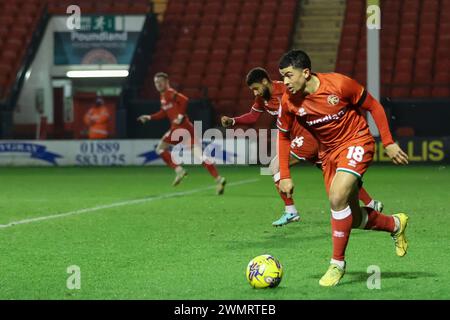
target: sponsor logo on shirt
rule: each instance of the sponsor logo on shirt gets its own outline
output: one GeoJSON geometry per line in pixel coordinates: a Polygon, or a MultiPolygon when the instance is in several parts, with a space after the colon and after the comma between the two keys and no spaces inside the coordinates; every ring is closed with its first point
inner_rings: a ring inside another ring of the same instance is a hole
{"type": "Polygon", "coordinates": [[[328,96],[327,99],[328,104],[333,105],[331,106],[336,106],[339,102],[339,97],[333,94],[332,94],[328,96]]]}
{"type": "Polygon", "coordinates": [[[338,113],[330,115],[327,115],[321,118],[310,121],[306,121],[306,122],[309,126],[313,126],[319,124],[324,124],[333,121],[339,120],[345,115],[347,108],[341,109],[338,113]]]}

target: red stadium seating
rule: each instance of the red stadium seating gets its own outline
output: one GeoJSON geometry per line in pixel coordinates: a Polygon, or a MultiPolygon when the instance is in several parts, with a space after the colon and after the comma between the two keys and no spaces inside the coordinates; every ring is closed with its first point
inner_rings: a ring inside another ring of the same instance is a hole
{"type": "MultiPolygon", "coordinates": [[[[278,78],[278,61],[282,54],[289,48],[290,40],[288,36],[293,28],[298,0],[265,1],[261,0],[203,0],[187,1],[169,0],[161,26],[159,39],[152,60],[152,64],[161,63],[163,55],[170,63],[169,70],[180,70],[180,89],[185,88],[188,95],[197,95],[205,91],[214,104],[218,114],[225,110],[229,115],[247,112],[249,107],[252,96],[245,83],[245,78],[250,67],[261,66],[266,67],[270,74],[278,78]],[[184,16],[180,24],[173,20],[175,16],[184,16]],[[173,39],[174,43],[167,41],[166,37],[173,39]],[[167,18],[174,23],[164,22],[167,18]],[[188,34],[192,41],[186,40],[188,34]],[[187,64],[179,63],[183,59],[187,64]],[[172,46],[176,50],[166,48],[172,46]],[[161,41],[166,44],[160,46],[161,41]],[[160,54],[164,50],[164,55],[160,54]]],[[[147,85],[152,85],[151,81],[147,81],[147,85]]]]}
{"type": "MultiPolygon", "coordinates": [[[[450,50],[450,23],[444,18],[450,11],[450,1],[428,0],[424,1],[420,0],[381,0],[382,22],[380,48],[380,62],[382,94],[398,98],[419,97],[449,97],[450,80],[445,70],[450,70],[449,62],[450,50]]],[[[365,53],[360,48],[365,46],[365,35],[361,32],[365,15],[363,1],[357,0],[347,0],[346,14],[342,31],[336,66],[336,71],[345,73],[354,78],[367,79],[366,71],[364,67],[366,59],[365,53]],[[358,54],[351,54],[352,50],[357,50],[358,54]]]]}

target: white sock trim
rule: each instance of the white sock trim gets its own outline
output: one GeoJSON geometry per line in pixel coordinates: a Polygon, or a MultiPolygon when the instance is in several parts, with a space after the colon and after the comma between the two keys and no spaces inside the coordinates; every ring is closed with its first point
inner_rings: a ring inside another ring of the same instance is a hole
{"type": "Polygon", "coordinates": [[[289,206],[285,206],[285,212],[295,214],[299,213],[298,212],[295,206],[296,205],[287,205],[289,206]]]}
{"type": "Polygon", "coordinates": [[[345,265],[346,265],[345,261],[338,260],[332,259],[330,260],[330,264],[334,264],[338,266],[342,269],[345,269],[345,265]]]}
{"type": "Polygon", "coordinates": [[[338,211],[335,211],[331,209],[332,217],[336,220],[342,220],[346,218],[351,215],[351,210],[349,206],[348,206],[342,210],[338,211]]]}
{"type": "Polygon", "coordinates": [[[359,227],[357,228],[361,229],[364,229],[367,224],[368,220],[368,213],[365,207],[361,207],[361,215],[362,213],[361,219],[361,223],[359,227]]]}
{"type": "Polygon", "coordinates": [[[275,183],[279,181],[281,176],[279,171],[278,173],[274,174],[273,177],[275,183]]]}
{"type": "Polygon", "coordinates": [[[366,205],[365,206],[370,208],[375,209],[374,206],[375,206],[375,202],[373,199],[366,205]]]}
{"type": "Polygon", "coordinates": [[[395,224],[394,229],[394,233],[398,232],[398,231],[400,228],[400,222],[399,218],[398,218],[395,216],[393,216],[394,222],[395,224]]]}

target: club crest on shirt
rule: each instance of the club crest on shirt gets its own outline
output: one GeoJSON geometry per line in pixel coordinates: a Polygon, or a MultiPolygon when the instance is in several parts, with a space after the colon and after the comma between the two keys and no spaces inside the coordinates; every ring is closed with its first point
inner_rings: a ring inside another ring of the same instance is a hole
{"type": "Polygon", "coordinates": [[[303,116],[307,114],[304,108],[302,107],[300,108],[299,109],[297,113],[299,116],[303,116]]]}
{"type": "Polygon", "coordinates": [[[328,96],[327,99],[328,104],[333,105],[331,106],[336,106],[339,102],[339,97],[333,94],[332,94],[328,96]]]}

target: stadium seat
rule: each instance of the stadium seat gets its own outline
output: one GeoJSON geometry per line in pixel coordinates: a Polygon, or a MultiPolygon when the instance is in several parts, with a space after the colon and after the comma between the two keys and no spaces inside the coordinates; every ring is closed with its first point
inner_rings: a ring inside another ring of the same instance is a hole
{"type": "Polygon", "coordinates": [[[263,1],[262,7],[261,5],[260,8],[260,12],[264,14],[272,14],[278,10],[278,4],[274,1],[263,1]]]}
{"type": "Polygon", "coordinates": [[[220,3],[216,3],[212,2],[214,3],[207,3],[204,8],[204,12],[203,10],[204,15],[213,16],[215,16],[219,14],[222,8],[222,6],[220,3]]]}
{"type": "MultiPolygon", "coordinates": [[[[263,36],[255,35],[252,40],[252,44],[257,46],[259,49],[266,50],[269,45],[269,38],[265,36],[263,36]]],[[[275,46],[272,42],[271,45],[273,45],[275,46]]]]}
{"type": "Polygon", "coordinates": [[[224,37],[228,37],[231,38],[233,34],[234,29],[233,26],[226,24],[221,24],[218,29],[217,32],[218,36],[224,37]]]}
{"type": "Polygon", "coordinates": [[[236,86],[237,87],[242,82],[242,78],[244,78],[239,74],[235,74],[226,72],[224,77],[223,78],[221,83],[221,87],[232,87],[236,86]]]}
{"type": "Polygon", "coordinates": [[[230,37],[224,37],[220,36],[214,40],[213,45],[213,49],[217,49],[227,51],[231,43],[232,42],[230,37]]]}
{"type": "Polygon", "coordinates": [[[205,14],[200,19],[200,25],[202,26],[207,25],[212,26],[216,26],[218,18],[218,16],[217,15],[213,15],[205,14]]]}
{"type": "Polygon", "coordinates": [[[194,46],[195,48],[203,50],[209,50],[212,44],[212,38],[210,37],[206,37],[206,36],[204,37],[200,37],[195,41],[194,46]]]}
{"type": "MultiPolygon", "coordinates": [[[[235,14],[228,14],[226,11],[224,14],[219,16],[218,20],[218,24],[221,26],[224,26],[233,28],[236,23],[237,17],[235,14]]],[[[222,35],[224,34],[220,34],[218,35],[222,35]]]]}
{"type": "Polygon", "coordinates": [[[226,86],[228,87],[223,87],[219,90],[218,94],[218,98],[222,100],[234,100],[234,102],[237,98],[239,93],[239,87],[237,86],[226,86]]]}
{"type": "Polygon", "coordinates": [[[394,98],[405,98],[410,97],[410,89],[408,86],[402,87],[396,87],[395,86],[391,89],[391,93],[390,96],[394,98]]]}
{"type": "Polygon", "coordinates": [[[267,25],[271,27],[272,27],[273,23],[274,23],[274,19],[275,17],[273,13],[266,13],[268,14],[263,13],[259,15],[256,21],[257,24],[262,24],[267,25]]]}
{"type": "Polygon", "coordinates": [[[414,86],[411,92],[411,96],[415,98],[422,98],[429,97],[431,96],[431,92],[430,87],[424,86],[416,86],[415,88],[414,86]]]}
{"type": "Polygon", "coordinates": [[[191,74],[195,74],[202,75],[205,69],[205,67],[206,65],[204,61],[197,61],[193,59],[191,59],[191,61],[188,65],[186,69],[186,73],[191,74]]]}
{"type": "Polygon", "coordinates": [[[177,49],[175,50],[190,50],[193,43],[193,42],[192,38],[188,37],[190,38],[181,38],[177,40],[175,48],[177,49]]]}
{"type": "Polygon", "coordinates": [[[203,9],[203,3],[199,2],[191,1],[187,1],[187,4],[183,13],[184,14],[194,14],[199,15],[202,13],[203,9]]]}
{"type": "MultiPolygon", "coordinates": [[[[190,95],[197,95],[199,91],[198,86],[208,91],[207,96],[215,103],[216,111],[231,103],[233,113],[240,113],[238,102],[241,88],[247,93],[242,96],[242,101],[252,99],[251,93],[246,91],[245,77],[250,67],[265,66],[271,74],[278,78],[278,61],[281,56],[289,47],[289,35],[293,28],[295,16],[296,0],[265,1],[259,0],[243,0],[180,1],[170,0],[167,6],[158,41],[152,64],[163,63],[172,72],[178,72],[180,88],[185,89],[190,95]],[[169,60],[170,66],[166,65],[169,60]]],[[[245,106],[245,113],[249,106],[245,106]]]]}
{"type": "Polygon", "coordinates": [[[216,74],[221,75],[225,67],[225,65],[223,61],[220,61],[210,60],[206,68],[206,72],[207,74],[211,73],[215,73],[216,74]]]}
{"type": "Polygon", "coordinates": [[[450,98],[450,88],[447,84],[447,86],[437,86],[432,89],[432,97],[450,98]]]}
{"type": "Polygon", "coordinates": [[[184,88],[180,91],[190,99],[200,99],[204,97],[206,92],[200,87],[182,87],[184,88]]]}
{"type": "Polygon", "coordinates": [[[222,78],[220,73],[212,72],[214,73],[207,73],[203,78],[201,82],[201,85],[209,88],[210,87],[218,87],[222,78]]]}
{"type": "Polygon", "coordinates": [[[196,87],[200,87],[201,85],[202,80],[202,76],[198,74],[191,74],[187,73],[183,79],[183,85],[185,85],[187,87],[192,87],[190,88],[196,87]]]}
{"type": "Polygon", "coordinates": [[[183,74],[185,73],[186,67],[187,66],[186,61],[182,60],[178,61],[175,61],[171,63],[168,67],[168,71],[169,75],[176,73],[183,74]]]}
{"type": "Polygon", "coordinates": [[[242,72],[244,65],[243,61],[236,60],[238,61],[233,61],[227,65],[226,70],[227,73],[236,74],[242,74],[242,72]]]}
{"type": "Polygon", "coordinates": [[[251,26],[243,25],[238,25],[235,30],[235,36],[246,37],[250,38],[251,37],[253,33],[253,29],[251,26]]]}
{"type": "Polygon", "coordinates": [[[252,44],[251,38],[247,36],[236,36],[238,37],[234,38],[232,45],[232,49],[235,50],[240,50],[247,51],[248,49],[252,44]]]}
{"type": "Polygon", "coordinates": [[[197,29],[197,37],[201,37],[206,36],[211,37],[209,36],[215,33],[215,26],[211,25],[203,25],[197,29]]]}
{"type": "Polygon", "coordinates": [[[208,50],[196,49],[194,49],[193,53],[192,51],[192,56],[189,58],[195,61],[202,62],[203,62],[207,61],[209,54],[208,50]]]}
{"type": "Polygon", "coordinates": [[[212,54],[211,52],[210,60],[217,61],[223,61],[226,59],[227,55],[227,51],[222,49],[213,49],[212,54]]]}
{"type": "Polygon", "coordinates": [[[175,15],[183,15],[185,12],[185,2],[183,1],[168,1],[168,7],[167,5],[166,13],[169,13],[175,15]]]}

